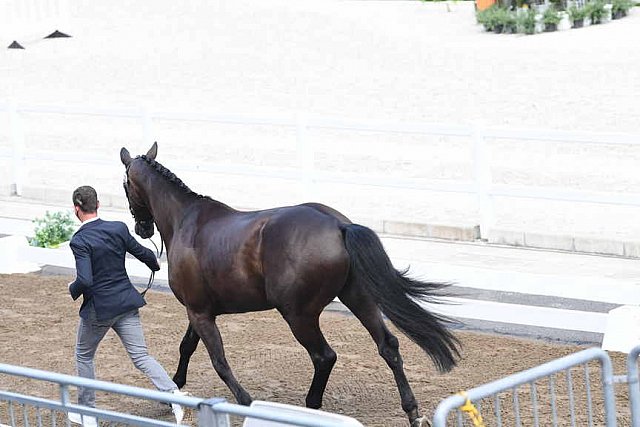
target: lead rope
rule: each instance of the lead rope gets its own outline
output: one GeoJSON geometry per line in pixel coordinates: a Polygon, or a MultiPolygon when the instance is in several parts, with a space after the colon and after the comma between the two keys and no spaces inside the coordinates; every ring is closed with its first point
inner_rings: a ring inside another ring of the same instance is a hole
{"type": "MultiPolygon", "coordinates": [[[[152,287],[154,281],[155,275],[155,271],[151,271],[150,277],[148,283],[146,287],[140,294],[143,298],[148,290],[152,287]]],[[[163,243],[163,239],[161,237],[161,246],[159,251],[157,246],[153,240],[149,239],[154,246],[156,250],[157,258],[160,259],[163,253],[164,247],[163,243]]]]}

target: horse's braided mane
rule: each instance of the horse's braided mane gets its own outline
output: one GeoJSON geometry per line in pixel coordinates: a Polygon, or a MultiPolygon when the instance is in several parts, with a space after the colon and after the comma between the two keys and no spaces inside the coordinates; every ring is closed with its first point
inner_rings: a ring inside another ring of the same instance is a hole
{"type": "Polygon", "coordinates": [[[210,197],[199,194],[190,189],[185,183],[172,172],[161,164],[145,155],[142,155],[137,157],[143,160],[157,172],[162,176],[168,181],[174,184],[188,194],[200,198],[207,199],[211,200],[210,197]]]}

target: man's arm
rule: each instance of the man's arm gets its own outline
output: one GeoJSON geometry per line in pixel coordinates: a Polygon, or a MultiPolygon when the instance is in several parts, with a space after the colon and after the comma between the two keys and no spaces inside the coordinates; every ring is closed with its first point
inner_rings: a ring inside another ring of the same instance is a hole
{"type": "Polygon", "coordinates": [[[143,246],[130,234],[128,230],[125,225],[127,251],[139,260],[145,264],[153,271],[158,271],[160,267],[156,258],[153,252],[149,249],[143,246]]]}
{"type": "Polygon", "coordinates": [[[93,278],[91,260],[91,256],[88,248],[84,245],[72,240],[70,246],[75,258],[76,264],[76,279],[69,284],[69,291],[74,301],[87,290],[91,287],[93,278]]]}

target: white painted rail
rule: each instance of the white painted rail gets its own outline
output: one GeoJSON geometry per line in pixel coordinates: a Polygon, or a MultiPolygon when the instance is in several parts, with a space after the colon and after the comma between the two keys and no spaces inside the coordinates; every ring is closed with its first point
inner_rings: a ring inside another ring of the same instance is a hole
{"type": "Polygon", "coordinates": [[[153,141],[153,120],[200,121],[218,123],[248,125],[264,125],[288,127],[295,130],[297,141],[297,167],[282,168],[233,164],[200,164],[175,162],[177,170],[248,176],[262,176],[297,181],[309,187],[315,182],[350,184],[391,188],[414,189],[428,192],[476,194],[480,216],[481,236],[486,238],[495,221],[493,198],[497,197],[520,198],[640,207],[640,193],[620,192],[616,193],[578,190],[563,188],[497,184],[492,181],[491,170],[491,159],[486,145],[488,140],[527,141],[533,140],[606,145],[640,146],[640,135],[612,133],[592,133],[549,130],[486,128],[478,124],[469,125],[419,123],[394,123],[374,122],[303,115],[269,115],[261,116],[238,114],[211,114],[193,111],[189,112],[155,111],[139,108],[116,108],[46,105],[29,105],[4,103],[0,105],[0,110],[9,114],[12,152],[0,151],[0,157],[10,158],[13,166],[13,181],[11,185],[14,194],[20,195],[24,179],[22,173],[24,162],[31,160],[70,161],[80,164],[108,164],[103,158],[44,152],[29,154],[24,151],[24,132],[21,115],[27,113],[81,115],[139,119],[144,141],[153,141]],[[308,129],[322,129],[348,131],[452,136],[470,138],[472,142],[473,181],[463,181],[399,178],[369,174],[318,171],[314,167],[314,149],[306,135],[308,129]]]}

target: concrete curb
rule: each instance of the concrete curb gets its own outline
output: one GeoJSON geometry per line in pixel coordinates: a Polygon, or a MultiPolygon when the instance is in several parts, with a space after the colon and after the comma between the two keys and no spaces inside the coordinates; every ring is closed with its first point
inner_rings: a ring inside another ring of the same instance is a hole
{"type": "MultiPolygon", "coordinates": [[[[486,237],[481,236],[479,224],[459,224],[455,225],[406,222],[394,220],[353,217],[353,221],[369,227],[378,233],[413,238],[420,238],[467,242],[482,240],[490,244],[542,249],[630,258],[640,258],[640,241],[540,233],[536,231],[528,231],[493,228],[486,237]]],[[[39,188],[25,188],[22,196],[0,196],[0,218],[22,221],[29,221],[44,214],[48,210],[52,211],[70,208],[70,202],[67,191],[39,188]]],[[[123,219],[130,217],[125,196],[105,194],[100,196],[102,211],[108,211],[123,219]]],[[[238,208],[242,210],[250,210],[253,208],[238,208]]]]}

